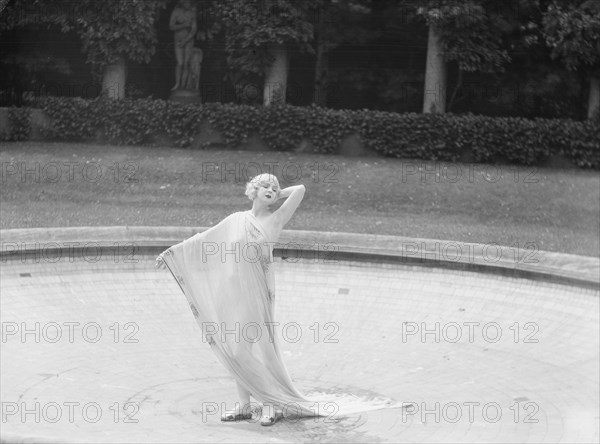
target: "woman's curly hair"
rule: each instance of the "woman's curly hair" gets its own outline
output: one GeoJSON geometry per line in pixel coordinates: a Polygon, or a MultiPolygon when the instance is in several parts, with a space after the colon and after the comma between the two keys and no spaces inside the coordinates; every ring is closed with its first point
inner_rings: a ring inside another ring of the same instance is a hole
{"type": "Polygon", "coordinates": [[[252,178],[246,185],[245,195],[252,201],[256,198],[258,188],[263,185],[270,183],[274,183],[278,188],[277,195],[280,191],[280,186],[277,177],[271,174],[263,173],[252,178]]]}

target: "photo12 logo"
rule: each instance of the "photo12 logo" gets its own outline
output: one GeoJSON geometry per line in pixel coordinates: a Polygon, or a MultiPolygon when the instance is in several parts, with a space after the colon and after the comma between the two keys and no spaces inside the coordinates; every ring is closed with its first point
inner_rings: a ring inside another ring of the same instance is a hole
{"type": "Polygon", "coordinates": [[[470,343],[481,341],[488,343],[498,343],[503,337],[512,339],[514,343],[538,343],[539,339],[534,336],[541,330],[536,322],[528,322],[522,323],[516,322],[504,327],[499,323],[494,321],[490,322],[469,321],[455,322],[424,322],[404,321],[401,325],[401,331],[402,343],[413,341],[424,343],[438,343],[442,342],[455,343],[466,340],[470,343]]]}
{"type": "Polygon", "coordinates": [[[507,166],[466,163],[438,162],[426,162],[410,161],[412,162],[401,162],[401,172],[402,182],[404,183],[417,181],[421,183],[456,183],[460,182],[475,183],[496,183],[502,180],[507,180],[516,183],[538,183],[540,180],[537,169],[533,167],[528,168],[507,166]]]}
{"type": "Polygon", "coordinates": [[[25,183],[56,183],[60,182],[97,183],[103,180],[118,183],[136,183],[140,181],[138,174],[139,166],[133,162],[103,164],[102,162],[94,161],[50,162],[29,162],[21,161],[0,163],[0,183],[14,182],[25,183]]]}
{"type": "Polygon", "coordinates": [[[251,242],[203,242],[201,246],[201,259],[202,263],[207,263],[212,259],[216,259],[223,263],[231,261],[238,263],[244,262],[251,263],[267,263],[271,262],[271,251],[277,248],[280,252],[283,261],[294,263],[302,260],[327,263],[334,263],[338,261],[335,253],[339,250],[339,246],[331,242],[323,244],[316,243],[310,244],[301,244],[293,242],[284,243],[274,242],[251,242]]]}
{"type": "Polygon", "coordinates": [[[63,261],[71,263],[83,260],[89,263],[96,263],[103,259],[110,258],[116,263],[138,263],[139,259],[135,254],[141,249],[135,242],[116,242],[108,244],[102,244],[98,242],[90,242],[64,241],[62,242],[33,243],[17,242],[1,242],[0,247],[0,261],[4,263],[10,260],[18,260],[22,263],[55,263],[63,261]]]}
{"type": "Polygon", "coordinates": [[[450,262],[477,263],[494,263],[505,262],[528,264],[533,263],[540,263],[542,255],[537,244],[533,242],[520,243],[516,242],[509,246],[504,247],[497,243],[477,244],[453,241],[403,241],[400,245],[404,260],[441,260],[450,262]]]}
{"type": "Polygon", "coordinates": [[[139,404],[132,402],[121,403],[117,402],[106,405],[93,401],[89,402],[72,401],[56,402],[52,401],[48,402],[7,402],[1,401],[2,423],[14,422],[27,423],[57,423],[61,422],[76,423],[80,422],[97,423],[103,419],[116,423],[138,423],[139,419],[135,417],[139,411],[139,404]]]}
{"type": "Polygon", "coordinates": [[[531,401],[525,402],[514,401],[510,406],[503,407],[501,403],[493,401],[489,402],[470,401],[452,402],[404,402],[401,417],[403,423],[419,421],[423,424],[432,423],[452,423],[467,422],[471,424],[478,422],[483,423],[497,423],[503,419],[510,420],[515,423],[539,423],[537,415],[540,410],[539,404],[531,401]]]}
{"type": "MultiPolygon", "coordinates": [[[[339,339],[335,337],[341,327],[335,322],[326,322],[322,324],[315,322],[307,328],[303,330],[302,325],[297,322],[291,321],[283,324],[276,322],[265,322],[262,326],[257,322],[241,323],[237,322],[232,325],[228,325],[224,322],[220,324],[213,322],[203,322],[201,326],[202,330],[203,341],[213,345],[218,341],[223,343],[227,343],[228,339],[236,343],[246,342],[249,343],[256,343],[260,341],[264,338],[271,343],[275,342],[275,337],[280,335],[281,339],[286,342],[293,343],[299,342],[305,334],[313,339],[314,343],[339,343],[339,339]],[[279,328],[280,333],[276,332],[279,328]],[[307,330],[312,333],[306,333],[307,330]]],[[[192,304],[191,308],[195,316],[198,314],[196,309],[192,304]]]]}
{"type": "MultiPolygon", "coordinates": [[[[301,421],[305,422],[309,417],[313,422],[336,423],[340,420],[334,417],[340,410],[339,405],[335,402],[331,401],[319,402],[309,402],[303,404],[292,402],[278,406],[277,410],[285,418],[288,423],[301,421]]],[[[229,412],[237,411],[242,414],[233,417],[233,421],[238,422],[242,421],[255,423],[259,421],[263,409],[263,405],[252,401],[242,407],[240,403],[235,403],[234,407],[228,408],[226,403],[222,402],[201,402],[201,412],[202,422],[205,423],[211,418],[215,419],[229,412]]]]}
{"type": "Polygon", "coordinates": [[[141,330],[136,322],[114,322],[105,329],[97,322],[90,322],[82,323],[77,321],[51,322],[19,322],[4,321],[1,325],[1,342],[16,341],[23,343],[31,342],[40,343],[74,343],[78,342],[97,343],[103,339],[117,343],[138,343],[139,339],[135,335],[141,330]]]}
{"type": "Polygon", "coordinates": [[[312,181],[316,183],[338,183],[337,175],[339,171],[339,166],[334,162],[303,164],[292,162],[264,162],[260,163],[256,162],[203,162],[201,168],[201,176],[204,183],[210,180],[216,180],[222,182],[226,182],[231,179],[236,183],[244,183],[249,181],[254,177],[261,174],[271,174],[286,182],[293,183],[301,181],[306,177],[311,177],[312,181]]]}

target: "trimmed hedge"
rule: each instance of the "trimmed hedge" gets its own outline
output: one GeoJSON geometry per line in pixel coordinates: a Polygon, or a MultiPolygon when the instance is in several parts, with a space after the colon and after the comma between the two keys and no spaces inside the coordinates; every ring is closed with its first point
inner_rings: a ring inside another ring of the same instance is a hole
{"type": "MultiPolygon", "coordinates": [[[[476,162],[493,162],[499,159],[522,165],[529,165],[541,162],[553,155],[562,155],[581,167],[598,169],[600,165],[600,123],[593,121],[576,121],[564,119],[545,119],[501,118],[467,114],[401,114],[369,110],[335,110],[316,107],[298,107],[283,105],[267,107],[214,103],[199,105],[182,104],[163,100],[129,99],[117,101],[106,99],[86,100],[78,98],[48,97],[39,103],[53,124],[43,133],[46,138],[63,141],[89,141],[101,139],[111,143],[131,145],[150,144],[167,136],[177,147],[189,147],[198,135],[202,122],[207,122],[219,133],[224,144],[229,147],[237,147],[253,136],[259,136],[271,150],[289,151],[295,149],[303,142],[310,142],[317,153],[336,153],[344,137],[357,134],[366,147],[385,156],[433,160],[456,161],[467,157],[476,162]]],[[[211,142],[204,142],[199,146],[207,147],[211,142]]]]}
{"type": "Polygon", "coordinates": [[[0,140],[5,141],[18,141],[27,140],[29,136],[31,128],[31,114],[29,108],[18,108],[14,106],[8,109],[8,129],[0,134],[0,140]]]}

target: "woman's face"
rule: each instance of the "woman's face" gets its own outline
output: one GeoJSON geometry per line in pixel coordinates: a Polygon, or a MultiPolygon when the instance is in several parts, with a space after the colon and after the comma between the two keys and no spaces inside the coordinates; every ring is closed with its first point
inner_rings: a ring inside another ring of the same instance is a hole
{"type": "Polygon", "coordinates": [[[269,205],[272,203],[276,202],[280,191],[279,186],[273,182],[261,181],[258,185],[256,198],[263,202],[267,203],[269,205]]]}

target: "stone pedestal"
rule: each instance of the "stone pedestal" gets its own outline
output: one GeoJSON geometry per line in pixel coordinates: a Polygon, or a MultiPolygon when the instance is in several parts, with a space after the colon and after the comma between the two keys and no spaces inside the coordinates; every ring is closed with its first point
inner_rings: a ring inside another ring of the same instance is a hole
{"type": "Polygon", "coordinates": [[[169,100],[187,104],[191,104],[202,103],[200,92],[196,90],[189,90],[179,89],[171,92],[169,100]]]}

